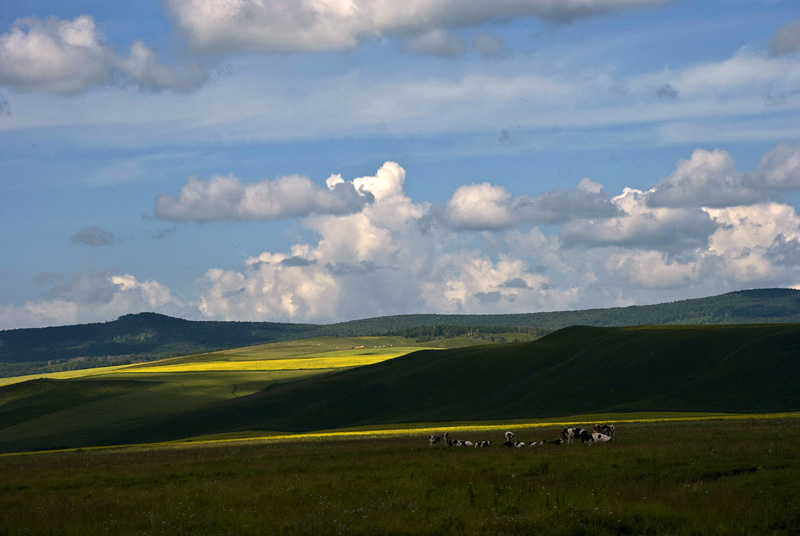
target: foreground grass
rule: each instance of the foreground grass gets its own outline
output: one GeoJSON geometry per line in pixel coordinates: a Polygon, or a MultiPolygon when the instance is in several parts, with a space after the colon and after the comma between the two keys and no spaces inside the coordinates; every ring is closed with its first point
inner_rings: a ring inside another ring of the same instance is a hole
{"type": "MultiPolygon", "coordinates": [[[[495,441],[488,449],[429,447],[425,435],[338,437],[174,447],[91,450],[0,457],[0,534],[653,534],[796,534],[800,519],[796,488],[800,472],[800,418],[761,418],[619,423],[616,440],[609,444],[511,449],[502,447],[502,428],[451,428],[458,437],[495,441]]],[[[516,430],[519,439],[556,438],[561,427],[556,425],[516,430]]]]}

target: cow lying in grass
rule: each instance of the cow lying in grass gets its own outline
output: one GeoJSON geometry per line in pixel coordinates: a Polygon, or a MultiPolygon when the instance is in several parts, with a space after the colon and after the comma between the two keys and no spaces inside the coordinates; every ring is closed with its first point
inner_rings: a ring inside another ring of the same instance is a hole
{"type": "Polygon", "coordinates": [[[596,433],[599,433],[608,436],[612,438],[614,437],[615,427],[613,424],[595,424],[592,430],[596,433]]]}
{"type": "Polygon", "coordinates": [[[588,443],[603,442],[607,442],[611,441],[614,437],[601,433],[595,432],[590,434],[590,438],[584,441],[588,443]]]}

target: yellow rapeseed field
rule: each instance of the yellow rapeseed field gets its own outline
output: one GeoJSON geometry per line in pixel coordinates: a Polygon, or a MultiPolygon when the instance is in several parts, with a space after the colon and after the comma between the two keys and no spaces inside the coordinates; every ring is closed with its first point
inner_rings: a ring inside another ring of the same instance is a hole
{"type": "Polygon", "coordinates": [[[402,353],[382,353],[378,355],[357,355],[285,359],[195,362],[163,365],[141,366],[131,369],[126,372],[145,373],[242,371],[274,371],[331,369],[360,366],[372,364],[403,355],[402,353]]]}
{"type": "Polygon", "coordinates": [[[285,358],[270,358],[271,352],[262,348],[252,354],[252,358],[248,359],[242,354],[242,349],[194,356],[201,359],[192,360],[193,355],[182,359],[179,363],[171,359],[142,364],[130,364],[59,372],[45,373],[5,378],[0,378],[0,387],[11,384],[38,378],[59,379],[72,379],[96,376],[110,376],[118,373],[135,374],[202,372],[271,372],[301,370],[328,370],[368,365],[399,357],[421,348],[396,346],[389,348],[353,348],[349,350],[322,351],[304,356],[285,358]],[[214,360],[206,360],[209,355],[214,355],[214,360]]]}

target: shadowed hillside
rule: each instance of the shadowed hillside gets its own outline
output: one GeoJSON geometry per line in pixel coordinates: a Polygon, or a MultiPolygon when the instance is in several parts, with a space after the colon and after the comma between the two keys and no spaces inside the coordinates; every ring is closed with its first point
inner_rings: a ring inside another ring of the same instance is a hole
{"type": "Polygon", "coordinates": [[[0,331],[0,363],[15,364],[38,362],[46,365],[55,361],[72,360],[67,367],[50,366],[49,371],[54,371],[126,363],[254,345],[277,341],[305,338],[308,333],[314,334],[320,326],[305,324],[288,324],[265,322],[243,322],[189,321],[153,313],[142,313],[123,316],[111,322],[56,327],[23,329],[0,331]]]}
{"type": "Polygon", "coordinates": [[[763,289],[734,292],[718,296],[653,305],[570,311],[501,315],[442,315],[420,314],[379,317],[327,325],[248,322],[190,321],[152,313],[128,315],[111,322],[57,327],[0,331],[0,376],[10,376],[134,362],[282,341],[324,336],[353,336],[398,335],[426,340],[464,336],[483,338],[488,333],[521,331],[533,338],[553,330],[576,325],[599,326],[730,324],[755,323],[800,323],[800,291],[789,289],[763,289]]]}
{"type": "Polygon", "coordinates": [[[744,325],[738,326],[593,328],[570,327],[530,343],[477,346],[447,350],[424,350],[376,364],[281,385],[247,396],[214,403],[196,409],[148,418],[120,429],[88,429],[71,435],[48,438],[45,445],[29,441],[19,443],[7,436],[0,451],[54,445],[76,446],[176,439],[198,435],[249,430],[306,431],[365,425],[419,422],[447,422],[541,418],[593,413],[650,411],[725,412],[776,412],[800,410],[800,325],[744,325]]]}
{"type": "Polygon", "coordinates": [[[370,366],[283,386],[181,416],[167,426],[182,428],[181,435],[188,435],[201,428],[206,433],[228,430],[260,429],[302,431],[386,423],[517,419],[606,412],[656,411],[765,412],[800,410],[800,325],[773,326],[718,326],[698,327],[568,328],[530,343],[474,347],[441,351],[422,351],[370,366]]]}

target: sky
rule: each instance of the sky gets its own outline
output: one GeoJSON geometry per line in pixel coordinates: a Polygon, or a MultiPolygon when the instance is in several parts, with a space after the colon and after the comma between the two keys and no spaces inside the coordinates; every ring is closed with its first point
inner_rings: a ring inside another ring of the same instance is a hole
{"type": "Polygon", "coordinates": [[[406,313],[505,314],[652,304],[752,288],[800,287],[800,8],[798,0],[292,0],[0,0],[0,330],[107,321],[146,310],[188,319],[327,323],[406,313]]]}

